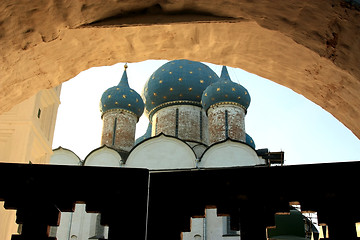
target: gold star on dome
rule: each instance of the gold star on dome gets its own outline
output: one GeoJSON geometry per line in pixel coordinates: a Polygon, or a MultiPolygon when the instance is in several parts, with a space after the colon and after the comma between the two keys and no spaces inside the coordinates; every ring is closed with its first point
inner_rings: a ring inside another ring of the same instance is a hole
{"type": "Polygon", "coordinates": [[[204,80],[200,80],[200,83],[204,83],[204,80]]]}
{"type": "Polygon", "coordinates": [[[106,104],[102,105],[105,107],[106,107],[106,104]]]}
{"type": "Polygon", "coordinates": [[[209,76],[209,78],[212,78],[212,76],[209,76]]]}
{"type": "Polygon", "coordinates": [[[203,69],[199,68],[197,69],[200,71],[203,69]]]}
{"type": "Polygon", "coordinates": [[[218,88],[215,90],[219,92],[219,91],[222,89],[218,88]]]}
{"type": "Polygon", "coordinates": [[[206,93],[203,95],[207,97],[207,93],[206,93]]]}
{"type": "Polygon", "coordinates": [[[131,104],[129,102],[128,106],[131,107],[131,104]]]}
{"type": "Polygon", "coordinates": [[[155,96],[157,96],[157,93],[155,92],[152,94],[155,96]]]}
{"type": "Polygon", "coordinates": [[[124,95],[122,95],[123,98],[127,98],[126,97],[125,93],[124,95]]]}
{"type": "Polygon", "coordinates": [[[241,99],[240,95],[239,97],[238,95],[238,99],[241,99]]]}
{"type": "Polygon", "coordinates": [[[181,82],[183,79],[180,77],[178,80],[181,82]]]}
{"type": "Polygon", "coordinates": [[[116,90],[119,90],[119,88],[116,88],[116,90]]]}
{"type": "Polygon", "coordinates": [[[151,104],[154,105],[156,103],[152,101],[151,104]]]}
{"type": "Polygon", "coordinates": [[[210,99],[213,101],[216,99],[213,97],[210,99]]]}
{"type": "Polygon", "coordinates": [[[136,97],[136,102],[140,102],[139,101],[136,97]]]}
{"type": "Polygon", "coordinates": [[[249,94],[246,92],[248,91],[243,92],[245,93],[245,95],[249,94]]]}
{"type": "Polygon", "coordinates": [[[172,74],[171,70],[169,73],[170,74],[172,74]]]}
{"type": "Polygon", "coordinates": [[[130,92],[135,92],[132,90],[130,90],[130,92]]]}
{"type": "Polygon", "coordinates": [[[188,72],[191,74],[194,72],[190,71],[188,72]]]}
{"type": "Polygon", "coordinates": [[[192,90],[191,86],[190,88],[188,88],[189,91],[193,91],[192,90]]]}
{"type": "Polygon", "coordinates": [[[232,91],[235,91],[235,88],[232,88],[232,91]]]}
{"type": "Polygon", "coordinates": [[[225,94],[225,98],[229,97],[227,96],[229,95],[225,94]]]}
{"type": "Polygon", "coordinates": [[[152,79],[155,79],[155,76],[152,76],[152,79]]]}
{"type": "Polygon", "coordinates": [[[164,80],[159,80],[160,85],[163,81],[164,80]]]}
{"type": "Polygon", "coordinates": [[[164,67],[162,70],[163,71],[165,71],[164,67]]]}
{"type": "Polygon", "coordinates": [[[198,96],[197,94],[196,98],[200,98],[199,94],[198,96]]]}
{"type": "Polygon", "coordinates": [[[163,99],[167,99],[167,96],[163,96],[163,99]]]}
{"type": "Polygon", "coordinates": [[[184,95],[181,93],[178,95],[181,97],[184,95]]]}
{"type": "Polygon", "coordinates": [[[183,68],[183,66],[179,66],[179,68],[183,68]]]}
{"type": "Polygon", "coordinates": [[[108,99],[112,98],[111,97],[111,95],[108,95],[108,99]]]}
{"type": "Polygon", "coordinates": [[[173,91],[173,88],[168,89],[171,91],[173,91]]]}
{"type": "Polygon", "coordinates": [[[118,105],[118,102],[115,102],[116,105],[118,105]]]}

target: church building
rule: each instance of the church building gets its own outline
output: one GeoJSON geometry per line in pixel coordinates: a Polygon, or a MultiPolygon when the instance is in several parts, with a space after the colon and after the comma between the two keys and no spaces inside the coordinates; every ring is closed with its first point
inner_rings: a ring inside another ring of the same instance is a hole
{"type": "MultiPolygon", "coordinates": [[[[220,77],[210,68],[203,63],[186,60],[176,60],[165,63],[151,75],[143,88],[142,96],[130,88],[125,65],[125,69],[118,85],[111,87],[104,92],[100,101],[100,109],[103,126],[101,146],[93,151],[82,161],[72,150],[61,148],[55,149],[50,164],[58,164],[84,166],[94,166],[132,168],[146,168],[152,171],[198,170],[205,169],[228,168],[247,166],[270,165],[269,158],[271,154],[265,149],[257,150],[253,139],[247,134],[245,126],[245,117],[251,101],[250,95],[245,87],[232,81],[225,66],[222,69],[220,77]],[[147,130],[141,138],[135,139],[136,124],[143,113],[149,118],[149,124],[147,130]]],[[[85,212],[83,205],[78,204],[74,213],[62,213],[60,226],[53,233],[59,240],[66,239],[95,239],[106,238],[108,229],[100,225],[100,215],[85,212]]],[[[229,218],[225,216],[217,216],[216,209],[208,208],[204,218],[192,218],[192,230],[182,235],[182,239],[240,239],[239,232],[229,229],[229,218]]]]}

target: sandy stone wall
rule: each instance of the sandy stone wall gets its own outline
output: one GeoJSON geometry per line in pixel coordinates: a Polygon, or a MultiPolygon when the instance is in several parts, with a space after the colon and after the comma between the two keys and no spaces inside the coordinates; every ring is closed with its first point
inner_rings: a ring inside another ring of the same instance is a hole
{"type": "Polygon", "coordinates": [[[210,144],[222,141],[228,138],[240,141],[245,142],[246,137],[245,132],[245,111],[243,108],[231,105],[220,105],[213,107],[209,108],[208,113],[209,135],[210,140],[210,144]]]}
{"type": "Polygon", "coordinates": [[[358,5],[345,0],[332,0],[306,1],[290,0],[281,2],[262,0],[253,1],[221,0],[217,1],[207,0],[192,1],[188,0],[160,1],[152,0],[98,1],[94,0],[72,1],[59,0],[55,1],[19,1],[0,1],[0,90],[0,113],[8,110],[16,104],[33,95],[41,89],[50,88],[70,79],[82,71],[95,66],[110,65],[120,62],[135,62],[151,59],[186,59],[216,63],[240,68],[271,80],[290,88],[323,107],[341,121],[359,137],[360,133],[360,67],[360,14],[358,5]]]}
{"type": "Polygon", "coordinates": [[[121,111],[111,111],[104,114],[103,119],[103,129],[102,134],[101,145],[105,145],[113,148],[117,150],[130,151],[134,145],[135,139],[135,132],[137,120],[137,117],[133,114],[121,111]],[[115,131],[115,137],[113,136],[115,131]]]}

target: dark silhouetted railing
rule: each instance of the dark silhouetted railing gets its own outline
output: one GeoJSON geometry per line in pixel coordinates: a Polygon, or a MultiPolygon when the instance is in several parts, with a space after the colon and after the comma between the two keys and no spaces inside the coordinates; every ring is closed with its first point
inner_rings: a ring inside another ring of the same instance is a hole
{"type": "Polygon", "coordinates": [[[356,239],[355,223],[360,221],[358,185],[360,181],[360,162],[269,167],[245,167],[229,169],[169,171],[149,171],[144,169],[62,166],[46,165],[0,164],[0,200],[5,201],[5,209],[17,209],[17,222],[22,224],[22,235],[13,235],[12,239],[31,240],[35,239],[40,240],[51,239],[48,235],[48,226],[58,226],[60,212],[72,211],[76,202],[85,202],[87,211],[101,213],[101,224],[109,226],[109,239],[147,239],[151,240],[168,239],[180,239],[181,232],[190,230],[190,217],[203,215],[206,206],[216,206],[219,214],[230,214],[232,229],[241,229],[241,240],[266,240],[266,226],[274,226],[274,213],[289,211],[289,202],[297,201],[301,204],[302,210],[312,210],[318,213],[319,223],[326,223],[329,228],[329,235],[332,240],[351,240],[356,239]]]}

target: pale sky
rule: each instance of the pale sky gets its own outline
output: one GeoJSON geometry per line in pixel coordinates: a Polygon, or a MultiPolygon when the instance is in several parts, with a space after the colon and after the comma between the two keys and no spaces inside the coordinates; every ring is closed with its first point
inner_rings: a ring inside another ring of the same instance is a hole
{"type": "MultiPolygon", "coordinates": [[[[245,119],[246,125],[246,132],[254,139],[257,149],[267,148],[271,151],[285,151],[285,165],[349,161],[360,160],[360,141],[353,133],[331,115],[320,107],[298,94],[289,89],[268,80],[242,70],[228,67],[229,74],[232,80],[241,84],[249,91],[251,98],[251,103],[245,119]]],[[[102,124],[101,115],[99,109],[99,103],[102,93],[107,89],[118,84],[122,76],[124,63],[120,63],[112,66],[92,68],[79,74],[74,78],[63,84],[61,96],[61,104],[59,108],[53,143],[53,148],[60,146],[71,150],[83,159],[94,149],[100,147],[102,124]]],[[[144,62],[128,64],[127,73],[130,87],[141,94],[144,84],[152,73],[168,61],[159,61],[149,60],[144,62]]],[[[137,125],[136,138],[144,134],[149,120],[143,115],[137,125]]],[[[220,76],[221,66],[206,63],[220,76]]]]}

